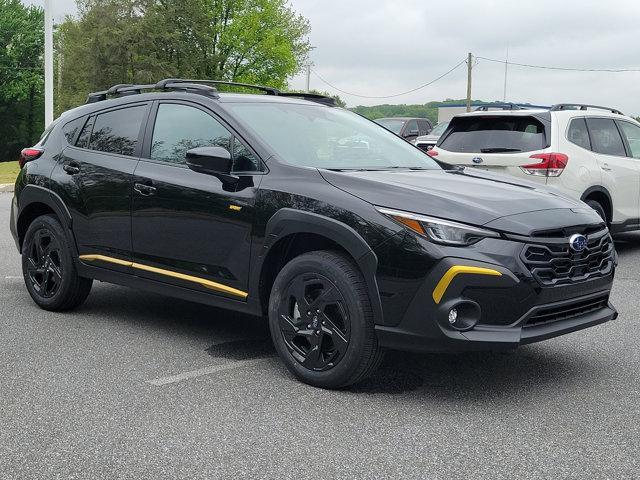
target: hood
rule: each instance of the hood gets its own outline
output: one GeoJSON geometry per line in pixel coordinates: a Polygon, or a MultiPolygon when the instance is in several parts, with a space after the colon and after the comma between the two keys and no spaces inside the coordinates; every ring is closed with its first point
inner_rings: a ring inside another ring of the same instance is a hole
{"type": "Polygon", "coordinates": [[[474,225],[485,225],[491,223],[493,228],[526,236],[533,230],[553,229],[558,227],[600,223],[599,216],[583,203],[569,198],[557,192],[542,188],[536,184],[482,171],[465,169],[460,171],[442,170],[410,171],[406,170],[392,171],[320,171],[324,178],[334,186],[374,205],[447,219],[474,225]],[[540,212],[536,216],[531,212],[540,212]]]}

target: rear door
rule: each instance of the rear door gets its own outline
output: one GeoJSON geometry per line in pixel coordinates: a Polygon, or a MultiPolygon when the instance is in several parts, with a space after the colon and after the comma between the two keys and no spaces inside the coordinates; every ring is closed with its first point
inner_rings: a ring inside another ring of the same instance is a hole
{"type": "MultiPolygon", "coordinates": [[[[529,157],[535,154],[544,152],[551,146],[551,121],[549,115],[512,115],[490,114],[486,115],[474,115],[455,117],[450,123],[437,145],[438,159],[448,163],[463,165],[493,171],[498,173],[522,176],[521,166],[537,162],[529,157]]],[[[531,180],[545,181],[544,177],[526,177],[531,180]]]]}
{"type": "Polygon", "coordinates": [[[135,173],[132,221],[133,248],[136,274],[157,281],[241,300],[246,298],[255,194],[263,174],[262,164],[255,153],[212,112],[197,104],[178,101],[162,101],[155,105],[147,131],[143,154],[135,173]],[[234,173],[239,179],[235,182],[212,175],[192,171],[186,165],[186,150],[203,146],[218,146],[230,150],[234,161],[234,173]]]}
{"type": "Polygon", "coordinates": [[[613,118],[586,118],[592,148],[602,172],[602,180],[603,184],[611,194],[613,203],[614,218],[616,222],[639,218],[640,192],[640,167],[637,159],[627,155],[627,149],[621,132],[622,128],[618,128],[613,118]]]}
{"type": "Polygon", "coordinates": [[[72,129],[67,136],[68,141],[73,139],[74,144],[64,149],[59,162],[52,175],[52,181],[58,184],[60,193],[70,210],[73,222],[73,229],[80,256],[102,267],[128,272],[128,267],[118,261],[131,260],[131,198],[133,174],[140,155],[143,131],[148,115],[150,103],[138,103],[99,112],[88,117],[76,139],[72,129]]]}

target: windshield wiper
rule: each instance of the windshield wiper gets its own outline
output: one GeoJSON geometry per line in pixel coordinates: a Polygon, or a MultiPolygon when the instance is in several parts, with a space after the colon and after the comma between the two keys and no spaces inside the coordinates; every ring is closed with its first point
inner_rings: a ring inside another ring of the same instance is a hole
{"type": "Polygon", "coordinates": [[[497,147],[495,148],[486,148],[480,149],[481,153],[498,153],[517,152],[521,152],[522,150],[515,148],[497,147]]]}

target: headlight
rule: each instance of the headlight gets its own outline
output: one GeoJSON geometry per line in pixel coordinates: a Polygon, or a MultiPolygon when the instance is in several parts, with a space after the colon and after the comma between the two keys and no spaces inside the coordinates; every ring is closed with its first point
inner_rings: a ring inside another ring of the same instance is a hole
{"type": "Polygon", "coordinates": [[[450,221],[401,211],[377,207],[379,212],[391,218],[404,226],[436,243],[455,246],[466,246],[474,244],[484,238],[499,238],[500,234],[496,232],[472,226],[450,221]]]}

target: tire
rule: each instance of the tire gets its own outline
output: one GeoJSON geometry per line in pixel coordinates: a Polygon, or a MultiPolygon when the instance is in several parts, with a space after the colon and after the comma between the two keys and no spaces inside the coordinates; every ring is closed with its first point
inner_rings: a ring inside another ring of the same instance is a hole
{"type": "Polygon", "coordinates": [[[604,208],[598,201],[594,200],[589,200],[585,202],[591,207],[591,208],[595,210],[607,225],[609,224],[606,215],[604,208]]]}
{"type": "Polygon", "coordinates": [[[378,346],[375,333],[371,303],[362,274],[349,258],[339,253],[330,251],[315,251],[298,256],[285,265],[276,277],[271,293],[269,305],[269,325],[275,348],[286,367],[301,381],[317,387],[332,389],[346,387],[362,380],[373,372],[380,363],[384,351],[378,346]]]}
{"type": "Polygon", "coordinates": [[[83,303],[89,295],[92,285],[92,279],[83,278],[78,276],[73,254],[63,228],[57,218],[52,215],[44,215],[35,219],[28,227],[22,247],[22,269],[26,287],[34,302],[43,309],[51,311],[62,311],[74,309],[83,303]]]}

